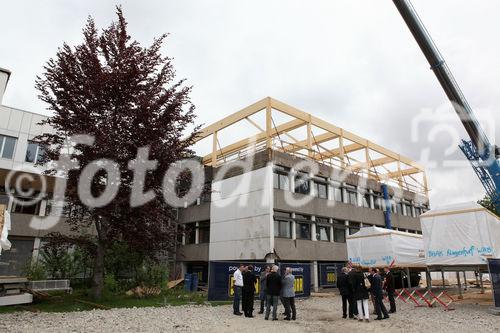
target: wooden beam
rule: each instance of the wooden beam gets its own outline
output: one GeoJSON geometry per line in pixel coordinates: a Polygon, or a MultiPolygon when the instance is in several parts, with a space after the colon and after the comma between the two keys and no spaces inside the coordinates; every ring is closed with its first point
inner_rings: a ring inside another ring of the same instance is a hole
{"type": "Polygon", "coordinates": [[[199,141],[207,137],[215,132],[227,127],[241,120],[262,110],[265,109],[268,104],[268,97],[261,100],[237,112],[226,117],[221,120],[214,123],[200,130],[199,134],[196,138],[195,142],[199,141]]]}
{"type": "MultiPolygon", "coordinates": [[[[307,139],[305,140],[297,141],[293,144],[287,145],[284,147],[286,151],[293,152],[303,149],[307,149],[307,143],[308,143],[307,139]]],[[[315,144],[317,143],[318,144],[334,139],[338,137],[338,135],[333,133],[327,132],[328,133],[323,133],[315,137],[315,144]]]]}
{"type": "MultiPolygon", "coordinates": [[[[340,147],[339,147],[320,154],[316,152],[313,156],[314,159],[318,160],[322,160],[340,155],[341,150],[340,147]]],[[[365,147],[362,144],[354,143],[343,147],[343,150],[344,154],[362,149],[365,147]]]]}
{"type": "Polygon", "coordinates": [[[268,96],[267,100],[266,111],[266,147],[268,148],[272,148],[272,112],[270,99],[268,96]]]}
{"type": "Polygon", "coordinates": [[[411,169],[406,169],[399,171],[395,171],[380,175],[380,178],[383,179],[399,178],[401,174],[401,176],[405,176],[407,175],[414,174],[422,172],[423,171],[417,168],[409,168],[411,169]]]}
{"type": "MultiPolygon", "coordinates": [[[[242,149],[248,146],[251,142],[257,143],[261,142],[267,138],[267,132],[261,132],[253,137],[247,138],[236,142],[230,145],[224,147],[216,151],[216,156],[230,154],[242,149]]],[[[271,132],[273,137],[291,130],[304,126],[304,121],[296,119],[278,126],[271,132]]],[[[203,163],[207,164],[211,162],[214,154],[210,154],[203,157],[203,163]]]]}
{"type": "MultiPolygon", "coordinates": [[[[372,159],[369,163],[370,167],[374,167],[379,166],[390,163],[396,161],[391,157],[389,157],[385,156],[387,157],[383,157],[373,160],[372,159]]],[[[361,169],[366,167],[366,162],[362,163],[358,163],[351,166],[352,169],[354,170],[361,169]]]]}
{"type": "Polygon", "coordinates": [[[271,107],[288,115],[304,121],[307,122],[310,120],[310,115],[307,113],[280,101],[270,98],[271,106],[271,107]]]}
{"type": "Polygon", "coordinates": [[[217,145],[218,141],[217,136],[218,132],[216,130],[213,134],[213,140],[211,158],[211,163],[212,167],[215,167],[217,162],[217,145]]]}
{"type": "Polygon", "coordinates": [[[246,120],[260,131],[263,132],[265,131],[262,127],[250,118],[249,117],[245,117],[246,120]]]}

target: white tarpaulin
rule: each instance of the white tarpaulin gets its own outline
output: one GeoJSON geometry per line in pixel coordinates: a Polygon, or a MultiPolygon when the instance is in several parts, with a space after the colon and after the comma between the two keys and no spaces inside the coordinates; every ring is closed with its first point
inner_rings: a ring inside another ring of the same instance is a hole
{"type": "Polygon", "coordinates": [[[479,204],[472,202],[438,207],[421,215],[420,219],[424,240],[424,245],[427,265],[476,265],[487,264],[485,256],[496,258],[500,258],[500,219],[479,204]]]}
{"type": "Polygon", "coordinates": [[[7,239],[8,235],[9,230],[10,232],[11,226],[10,214],[6,209],[5,211],[4,206],[0,206],[0,255],[3,249],[4,250],[8,250],[11,248],[11,244],[9,240],[7,239]]]}
{"type": "Polygon", "coordinates": [[[356,234],[348,236],[346,241],[347,245],[348,259],[355,265],[360,265],[366,267],[382,267],[392,265],[398,267],[425,267],[425,263],[423,241],[421,235],[374,227],[365,227],[360,229],[356,234]]]}

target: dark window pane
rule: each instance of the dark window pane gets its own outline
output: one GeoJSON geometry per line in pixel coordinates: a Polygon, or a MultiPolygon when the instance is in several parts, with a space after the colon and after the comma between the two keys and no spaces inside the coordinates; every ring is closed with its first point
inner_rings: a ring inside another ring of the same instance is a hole
{"type": "Polygon", "coordinates": [[[2,140],[1,141],[2,136],[0,136],[0,145],[3,142],[3,150],[0,146],[0,149],[2,149],[2,157],[8,159],[12,159],[16,142],[16,138],[11,137],[3,136],[3,140],[2,140]]]}
{"type": "Polygon", "coordinates": [[[316,183],[317,187],[317,195],[318,197],[323,199],[327,199],[327,185],[323,183],[316,183]]]}
{"type": "Polygon", "coordinates": [[[208,221],[202,221],[204,222],[199,222],[199,228],[198,226],[199,234],[199,243],[209,243],[210,237],[210,222],[208,221]]]}
{"type": "Polygon", "coordinates": [[[328,224],[329,223],[329,219],[324,217],[316,217],[315,219],[316,223],[324,224],[328,224]]]}
{"type": "Polygon", "coordinates": [[[345,230],[344,228],[334,227],[334,242],[345,243],[345,230]]]}
{"type": "Polygon", "coordinates": [[[296,235],[298,239],[311,239],[310,224],[306,223],[297,223],[296,226],[296,235]]]}
{"type": "Polygon", "coordinates": [[[339,187],[334,187],[334,197],[335,201],[342,202],[343,202],[342,189],[339,187]]]}
{"type": "Polygon", "coordinates": [[[32,203],[31,204],[32,198],[25,198],[17,197],[15,200],[19,202],[14,202],[13,209],[12,208],[13,213],[18,213],[34,215],[39,215],[40,201],[32,203]]]}
{"type": "Polygon", "coordinates": [[[295,192],[298,193],[305,194],[309,194],[310,192],[309,184],[309,180],[301,177],[296,177],[295,180],[295,192]]]}
{"type": "Polygon", "coordinates": [[[194,223],[191,223],[186,226],[185,243],[188,244],[194,244],[195,242],[196,228],[194,223]]]}
{"type": "Polygon", "coordinates": [[[362,198],[363,200],[363,207],[368,208],[370,208],[370,193],[365,193],[362,198]]]}
{"type": "Polygon", "coordinates": [[[280,175],[276,173],[274,173],[273,176],[273,185],[275,189],[279,189],[280,188],[279,181],[279,177],[280,175]]]}
{"type": "Polygon", "coordinates": [[[45,150],[44,146],[39,145],[39,147],[37,157],[37,162],[39,163],[41,162],[43,157],[44,157],[45,151],[45,150]]]}
{"type": "Polygon", "coordinates": [[[29,141],[26,153],[25,161],[28,162],[32,163],[35,162],[36,158],[37,150],[38,146],[36,143],[30,142],[29,141]]]}

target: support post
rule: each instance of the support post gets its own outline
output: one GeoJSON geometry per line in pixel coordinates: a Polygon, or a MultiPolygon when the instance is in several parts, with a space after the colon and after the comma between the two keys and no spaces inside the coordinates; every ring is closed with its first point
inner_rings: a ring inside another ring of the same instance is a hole
{"type": "Polygon", "coordinates": [[[431,291],[432,287],[432,280],[430,272],[428,268],[426,270],[427,289],[429,291],[431,291]]]}
{"type": "Polygon", "coordinates": [[[408,288],[411,288],[411,284],[410,271],[408,266],[406,269],[407,276],[408,288]]]}
{"type": "Polygon", "coordinates": [[[211,161],[212,167],[216,167],[217,161],[217,141],[218,143],[217,134],[219,132],[215,131],[213,134],[213,138],[212,153],[211,161]]]}
{"type": "Polygon", "coordinates": [[[442,268],[441,270],[442,286],[444,290],[445,287],[445,280],[444,271],[442,268]]]}
{"type": "Polygon", "coordinates": [[[319,288],[318,281],[318,265],[317,261],[313,261],[313,287],[315,292],[318,292],[319,288]]]}
{"type": "Polygon", "coordinates": [[[482,273],[479,269],[479,280],[480,284],[481,294],[484,294],[485,293],[484,288],[483,280],[482,275],[482,273]]]}
{"type": "Polygon", "coordinates": [[[266,144],[267,148],[272,148],[272,112],[270,98],[268,98],[268,104],[266,107],[266,144]]]}
{"type": "Polygon", "coordinates": [[[467,288],[467,284],[466,273],[467,272],[463,271],[464,285],[464,289],[466,292],[467,288]]]}
{"type": "Polygon", "coordinates": [[[460,278],[460,273],[458,270],[456,273],[457,282],[458,286],[459,294],[458,298],[461,299],[463,299],[463,295],[462,290],[460,278]]]}

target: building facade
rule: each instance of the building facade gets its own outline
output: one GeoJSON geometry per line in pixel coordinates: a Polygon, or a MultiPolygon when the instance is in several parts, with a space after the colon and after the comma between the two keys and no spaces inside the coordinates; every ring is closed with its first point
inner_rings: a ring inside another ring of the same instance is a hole
{"type": "Polygon", "coordinates": [[[201,139],[212,136],[217,140],[218,132],[258,112],[270,114],[284,110],[297,117],[283,125],[276,126],[272,119],[272,129],[268,131],[256,124],[260,133],[249,140],[233,143],[226,147],[214,143],[214,150],[203,158],[208,177],[207,183],[211,184],[210,190],[192,206],[179,211],[179,221],[186,225],[186,234],[175,256],[185,272],[198,273],[202,280],[208,276],[209,263],[217,261],[248,262],[275,261],[293,263],[311,263],[312,282],[316,288],[328,284],[323,281],[321,270],[330,265],[344,265],[347,259],[345,240],[347,235],[356,233],[363,226],[386,226],[388,218],[393,229],[413,233],[421,233],[418,216],[429,208],[424,168],[411,161],[357,136],[346,135],[360,142],[342,143],[346,131],[318,121],[321,127],[336,130],[339,134],[327,132],[313,135],[313,116],[271,99],[266,99],[201,130],[201,139]],[[295,129],[302,124],[310,134],[302,141],[294,134],[294,143],[284,143],[285,128],[295,129]],[[329,138],[341,142],[334,148],[314,148],[315,143],[324,147],[329,138]],[[364,163],[351,157],[350,162],[348,154],[359,150],[366,159],[364,163]],[[371,148],[376,149],[381,156],[371,159],[371,148]],[[410,185],[404,177],[415,180],[419,174],[422,179],[410,185]],[[385,164],[395,164],[394,170],[385,164]],[[385,197],[383,186],[388,184],[385,197]]]}
{"type": "Polygon", "coordinates": [[[38,114],[6,106],[1,103],[10,77],[10,71],[0,68],[0,204],[5,204],[11,213],[11,229],[9,236],[12,246],[11,250],[2,252],[0,259],[0,275],[21,275],[30,261],[37,258],[41,241],[46,234],[54,231],[69,232],[67,225],[61,222],[61,208],[55,206],[48,195],[53,185],[53,179],[47,177],[46,187],[43,186],[40,178],[43,168],[34,164],[43,153],[43,148],[31,141],[34,137],[43,133],[51,133],[51,127],[39,125],[46,117],[38,114]],[[31,199],[42,194],[42,199],[30,205],[31,199]],[[18,192],[14,190],[16,181],[21,184],[22,191],[18,192]],[[26,202],[21,204],[15,202],[26,202]]]}

